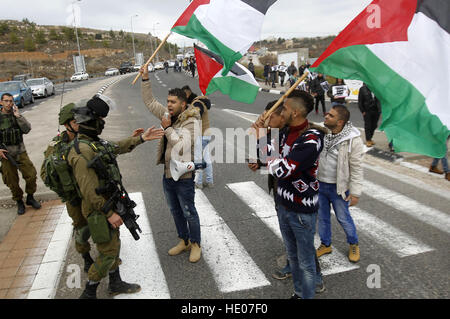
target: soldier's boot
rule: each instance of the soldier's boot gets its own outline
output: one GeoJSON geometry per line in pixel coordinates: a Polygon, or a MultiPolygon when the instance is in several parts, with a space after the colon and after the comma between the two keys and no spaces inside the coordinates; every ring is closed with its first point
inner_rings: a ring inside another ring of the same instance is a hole
{"type": "Polygon", "coordinates": [[[124,293],[128,293],[127,294],[139,292],[142,288],[137,284],[132,284],[122,281],[121,277],[120,276],[119,268],[117,268],[114,272],[110,272],[109,275],[109,282],[108,291],[110,295],[116,295],[124,293]]]}
{"type": "Polygon", "coordinates": [[[100,282],[90,283],[89,280],[86,284],[85,289],[79,299],[97,299],[96,293],[98,285],[100,284],[100,282]]]}
{"type": "Polygon", "coordinates": [[[438,174],[443,174],[445,173],[436,166],[430,166],[429,171],[430,172],[438,174]]]}
{"type": "Polygon", "coordinates": [[[17,202],[18,210],[18,212],[17,210],[18,215],[23,215],[25,212],[25,205],[23,201],[24,200],[18,200],[17,202]]]}
{"type": "Polygon", "coordinates": [[[82,256],[84,260],[84,270],[87,274],[89,270],[89,269],[94,262],[94,261],[91,257],[89,252],[82,254],[82,256]]]}
{"type": "Polygon", "coordinates": [[[41,208],[41,204],[37,201],[34,199],[33,194],[29,194],[27,195],[26,204],[31,206],[36,209],[40,209],[41,208]]]}

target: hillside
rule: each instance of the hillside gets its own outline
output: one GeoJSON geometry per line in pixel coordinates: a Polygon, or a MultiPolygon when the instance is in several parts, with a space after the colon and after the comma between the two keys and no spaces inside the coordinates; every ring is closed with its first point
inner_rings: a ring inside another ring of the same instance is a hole
{"type": "MultiPolygon", "coordinates": [[[[74,29],[64,26],[40,26],[25,19],[21,21],[0,20],[0,80],[10,79],[14,74],[31,73],[36,77],[44,76],[53,79],[61,79],[65,77],[70,77],[74,70],[72,55],[77,53],[77,45],[74,29]]],[[[78,33],[81,52],[85,56],[86,68],[89,74],[103,73],[109,67],[117,67],[124,61],[133,61],[133,50],[131,33],[121,31],[110,31],[79,28],[78,33]]],[[[159,44],[161,40],[146,34],[134,33],[136,52],[144,52],[144,58],[148,58],[151,53],[155,43],[159,44]]],[[[161,59],[169,59],[169,49],[173,58],[178,51],[178,47],[174,44],[167,43],[160,52],[161,59]]]]}

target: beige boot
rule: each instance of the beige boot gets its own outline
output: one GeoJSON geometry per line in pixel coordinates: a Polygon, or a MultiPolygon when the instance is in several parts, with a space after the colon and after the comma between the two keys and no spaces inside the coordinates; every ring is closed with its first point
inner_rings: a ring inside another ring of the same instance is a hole
{"type": "Polygon", "coordinates": [[[360,259],[360,252],[358,244],[351,244],[349,250],[349,257],[348,255],[349,261],[350,261],[354,263],[358,262],[360,259]]]}
{"type": "Polygon", "coordinates": [[[170,256],[174,256],[179,254],[183,252],[184,251],[188,251],[190,248],[191,250],[191,244],[189,240],[187,246],[185,242],[182,238],[179,243],[174,247],[169,250],[168,253],[170,256]]]}
{"type": "Polygon", "coordinates": [[[191,247],[191,250],[189,260],[190,262],[194,263],[199,261],[201,257],[201,248],[198,243],[193,243],[191,247]]]}
{"type": "Polygon", "coordinates": [[[443,174],[445,173],[436,166],[430,166],[429,172],[435,173],[438,174],[443,174]]]}

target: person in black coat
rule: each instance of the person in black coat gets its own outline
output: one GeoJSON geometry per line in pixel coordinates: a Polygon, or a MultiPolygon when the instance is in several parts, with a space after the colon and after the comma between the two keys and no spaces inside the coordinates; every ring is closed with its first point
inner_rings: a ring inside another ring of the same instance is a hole
{"type": "Polygon", "coordinates": [[[360,89],[358,96],[358,102],[359,108],[362,113],[364,120],[366,141],[366,145],[369,147],[373,146],[375,143],[371,140],[378,125],[378,121],[381,113],[381,106],[379,101],[367,86],[364,82],[363,85],[360,89]]]}
{"type": "Polygon", "coordinates": [[[311,90],[311,94],[315,99],[315,111],[318,115],[318,111],[319,101],[322,105],[323,115],[325,116],[326,112],[325,99],[325,92],[321,84],[321,83],[326,82],[326,80],[323,75],[323,74],[319,73],[317,77],[313,80],[312,79],[310,88],[311,90]]]}

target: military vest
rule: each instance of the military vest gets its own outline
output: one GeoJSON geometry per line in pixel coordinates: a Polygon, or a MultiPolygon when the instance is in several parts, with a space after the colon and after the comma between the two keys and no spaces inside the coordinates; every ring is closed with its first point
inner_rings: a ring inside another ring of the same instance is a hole
{"type": "Polygon", "coordinates": [[[48,149],[44,154],[45,157],[41,169],[40,175],[45,185],[55,192],[56,192],[63,202],[69,202],[74,205],[78,204],[81,198],[81,194],[75,179],[73,175],[72,170],[67,161],[68,154],[71,148],[71,143],[65,140],[64,135],[54,138],[48,149]]]}
{"type": "Polygon", "coordinates": [[[14,114],[6,114],[0,113],[0,142],[6,145],[18,145],[23,142],[22,132],[18,124],[14,114]]]}

